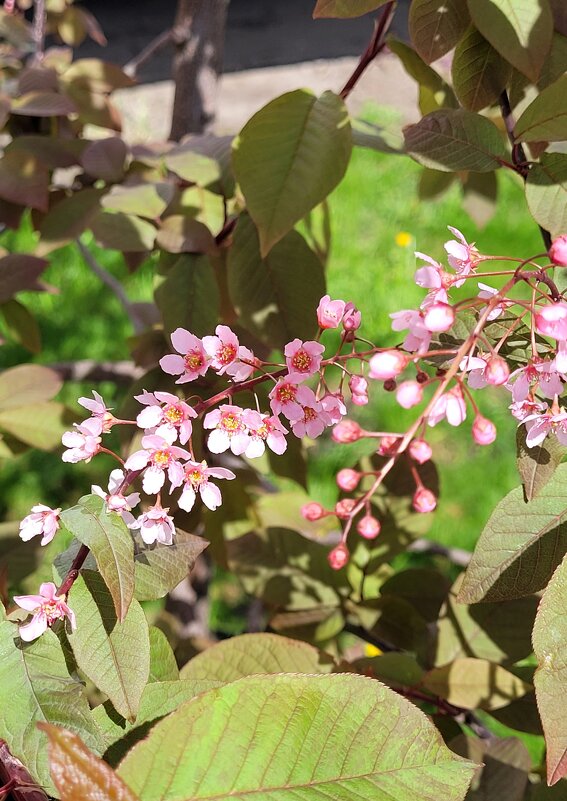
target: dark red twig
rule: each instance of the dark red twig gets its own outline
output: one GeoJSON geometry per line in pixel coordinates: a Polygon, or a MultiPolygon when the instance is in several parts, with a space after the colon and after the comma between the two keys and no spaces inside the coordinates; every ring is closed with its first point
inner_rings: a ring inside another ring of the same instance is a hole
{"type": "Polygon", "coordinates": [[[361,56],[358,64],[340,92],[341,99],[345,100],[369,65],[385,46],[385,37],[392,21],[394,12],[395,4],[394,0],[390,0],[383,8],[380,14],[376,19],[373,34],[365,51],[361,56]]]}
{"type": "Polygon", "coordinates": [[[10,751],[7,744],[4,740],[0,740],[0,798],[4,798],[4,793],[9,793],[10,801],[48,801],[48,797],[41,787],[35,782],[24,766],[10,751]]]}

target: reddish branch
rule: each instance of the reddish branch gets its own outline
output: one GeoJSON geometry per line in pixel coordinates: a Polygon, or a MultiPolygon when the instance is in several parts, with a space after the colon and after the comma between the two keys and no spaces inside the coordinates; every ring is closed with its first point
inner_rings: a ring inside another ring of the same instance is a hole
{"type": "Polygon", "coordinates": [[[21,762],[11,754],[5,741],[0,739],[0,799],[4,799],[9,792],[9,801],[48,801],[48,797],[42,788],[38,786],[21,762]]]}
{"type": "Polygon", "coordinates": [[[369,65],[384,48],[386,43],[385,38],[393,18],[395,6],[394,0],[390,1],[383,8],[376,20],[373,34],[366,49],[360,58],[359,62],[354,71],[343,87],[339,94],[344,101],[347,98],[358,81],[369,65]]]}

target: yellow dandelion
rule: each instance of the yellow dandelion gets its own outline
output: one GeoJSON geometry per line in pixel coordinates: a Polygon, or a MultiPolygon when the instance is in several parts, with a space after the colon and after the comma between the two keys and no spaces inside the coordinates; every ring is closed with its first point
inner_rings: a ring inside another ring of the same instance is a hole
{"type": "Polygon", "coordinates": [[[412,244],[413,240],[413,236],[409,233],[405,231],[401,231],[396,234],[395,239],[396,244],[400,247],[407,248],[412,244]]]}

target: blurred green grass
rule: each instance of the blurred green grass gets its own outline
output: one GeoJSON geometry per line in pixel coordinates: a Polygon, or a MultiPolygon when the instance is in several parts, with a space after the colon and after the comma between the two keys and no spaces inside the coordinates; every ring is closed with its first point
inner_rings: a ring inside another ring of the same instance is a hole
{"type": "MultiPolygon", "coordinates": [[[[424,292],[413,284],[414,248],[443,261],[443,243],[450,237],[446,225],[456,226],[485,253],[525,256],[541,250],[538,231],[527,212],[521,188],[506,175],[499,176],[500,197],[495,218],[480,232],[462,208],[460,192],[455,186],[438,202],[421,202],[416,195],[420,168],[408,159],[356,147],[345,179],[331,196],[332,244],[327,276],[330,296],[353,300],[363,313],[363,335],[381,344],[392,344],[399,338],[390,331],[389,312],[418,306],[424,292]],[[395,243],[398,232],[408,232],[413,240],[407,248],[395,243]]],[[[500,435],[494,445],[483,449],[471,443],[470,420],[457,430],[441,424],[430,432],[441,475],[442,496],[429,536],[443,544],[472,548],[492,508],[505,493],[518,483],[514,459],[514,422],[507,411],[508,395],[505,390],[486,390],[477,394],[482,411],[496,423],[500,435]]],[[[43,278],[59,290],[57,294],[22,293],[22,299],[39,320],[44,348],[36,361],[44,363],[79,359],[112,360],[129,358],[127,340],[133,332],[115,296],[90,271],[73,245],[54,252],[43,278]]],[[[22,517],[35,500],[60,505],[63,495],[75,493],[81,482],[104,479],[99,468],[92,465],[70,468],[62,465],[57,454],[33,454],[3,464],[0,488],[0,512],[11,517],[22,517]]],[[[335,471],[355,461],[356,446],[337,447],[327,439],[310,449],[309,486],[314,498],[330,505],[336,497],[335,471]]],[[[355,410],[352,416],[370,428],[403,431],[413,419],[412,411],[402,411],[388,394],[375,390],[371,406],[355,410]]],[[[130,275],[119,253],[93,248],[98,261],[123,281],[130,300],[151,300],[153,267],[150,261],[130,275]]],[[[29,224],[16,232],[5,234],[2,244],[12,251],[26,252],[34,240],[29,224]]],[[[29,354],[16,344],[5,344],[0,350],[0,366],[4,368],[29,359],[29,354]]],[[[68,385],[63,399],[73,406],[77,395],[91,391],[85,385],[68,385]]],[[[101,388],[111,405],[119,401],[120,392],[111,382],[101,388]]],[[[371,115],[375,121],[381,114],[373,109],[371,115]]]]}

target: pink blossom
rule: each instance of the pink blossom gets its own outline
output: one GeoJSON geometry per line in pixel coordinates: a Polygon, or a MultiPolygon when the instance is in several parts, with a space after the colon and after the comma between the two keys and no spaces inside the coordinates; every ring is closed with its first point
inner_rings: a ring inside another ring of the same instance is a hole
{"type": "Polygon", "coordinates": [[[430,412],[428,418],[428,422],[429,426],[434,426],[445,417],[450,425],[457,426],[461,424],[466,418],[466,404],[460,386],[456,385],[438,398],[430,412]]]}
{"type": "Polygon", "coordinates": [[[349,552],[346,546],[342,543],[334,548],[328,555],[328,562],[332,569],[337,570],[341,569],[349,562],[349,552]]]}
{"type": "Polygon", "coordinates": [[[297,338],[285,346],[284,352],[289,373],[287,378],[293,382],[300,382],[313,375],[319,370],[324,349],[323,345],[315,341],[309,341],[303,342],[297,338]]]}
{"type": "Polygon", "coordinates": [[[410,457],[420,464],[423,464],[432,458],[432,448],[424,439],[413,439],[409,446],[408,451],[410,457]]]}
{"type": "Polygon", "coordinates": [[[526,444],[530,448],[542,444],[548,433],[553,432],[562,445],[567,445],[567,412],[562,410],[557,412],[552,409],[549,409],[541,414],[534,414],[526,416],[523,421],[527,429],[526,444]]]}
{"type": "Polygon", "coordinates": [[[423,386],[416,381],[408,380],[399,385],[396,391],[396,400],[403,408],[407,409],[411,408],[421,402],[423,398],[423,386]]]}
{"type": "Polygon", "coordinates": [[[291,381],[287,378],[279,379],[276,385],[269,394],[271,409],[275,415],[282,413],[288,420],[292,419],[296,419],[302,410],[302,405],[315,400],[315,394],[309,387],[301,386],[291,381]]]}
{"type": "Polygon", "coordinates": [[[563,383],[559,374],[556,370],[554,361],[533,360],[523,367],[516,370],[510,374],[506,387],[512,391],[513,402],[524,400],[537,388],[546,398],[552,398],[556,395],[561,395],[563,391],[563,383]]]}
{"type": "Polygon", "coordinates": [[[561,301],[542,307],[535,315],[535,323],[537,331],[542,335],[549,336],[557,340],[567,340],[567,302],[561,301]]]}
{"type": "Polygon", "coordinates": [[[266,444],[275,453],[279,455],[283,454],[287,448],[287,442],[284,435],[289,432],[281,423],[277,416],[271,416],[267,414],[262,414],[252,410],[245,410],[243,417],[244,422],[248,430],[249,438],[249,443],[245,452],[246,457],[250,458],[261,457],[264,453],[266,444]]]}
{"type": "Polygon", "coordinates": [[[424,324],[423,314],[415,310],[403,310],[389,315],[392,320],[392,329],[396,331],[410,329],[404,341],[403,346],[406,350],[413,352],[424,353],[428,349],[431,339],[431,333],[424,324]]]}
{"type": "Polygon", "coordinates": [[[436,302],[427,308],[424,317],[424,324],[428,331],[433,332],[446,332],[453,326],[455,318],[455,313],[452,307],[446,303],[436,302]]]}
{"type": "Polygon", "coordinates": [[[238,356],[232,363],[227,366],[226,370],[226,374],[230,376],[234,382],[240,383],[251,377],[256,367],[259,363],[251,350],[244,346],[240,345],[238,349],[238,356]]]}
{"type": "Polygon", "coordinates": [[[427,513],[431,512],[436,508],[437,500],[435,494],[424,487],[419,487],[416,491],[413,497],[412,504],[415,511],[419,513],[427,513]]]}
{"type": "Polygon", "coordinates": [[[380,521],[371,515],[366,515],[359,520],[357,524],[357,532],[363,537],[370,540],[374,539],[379,535],[381,528],[380,521]]]}
{"type": "Polygon", "coordinates": [[[137,415],[136,422],[139,427],[145,429],[154,429],[154,433],[169,440],[173,434],[172,443],[179,435],[180,444],[186,444],[192,433],[191,419],[198,416],[192,407],[171,393],[160,391],[152,393],[144,390],[142,394],[133,397],[147,407],[137,415]]]}
{"type": "Polygon", "coordinates": [[[327,514],[323,507],[318,503],[314,502],[310,502],[301,507],[301,512],[302,516],[307,520],[313,522],[322,518],[327,514]]]}
{"type": "Polygon", "coordinates": [[[150,508],[127,527],[134,529],[139,529],[143,541],[147,544],[152,544],[156,541],[166,545],[172,545],[175,532],[175,527],[173,518],[168,515],[169,508],[162,508],[156,505],[150,508]]]}
{"type": "Polygon", "coordinates": [[[179,480],[183,473],[183,467],[179,461],[181,459],[191,459],[190,453],[185,449],[171,445],[171,440],[156,434],[143,436],[142,441],[142,449],[131,454],[126,461],[125,470],[141,470],[146,468],[143,479],[143,491],[148,494],[156,494],[160,492],[165,482],[165,471],[167,470],[168,477],[173,486],[179,486],[179,480]]]}
{"type": "Polygon", "coordinates": [[[162,357],[159,362],[162,369],[167,374],[181,376],[175,383],[180,384],[192,381],[206,373],[209,364],[203,343],[200,339],[185,329],[179,327],[171,334],[171,341],[174,348],[180,355],[172,354],[162,357]]]}
{"type": "Polygon", "coordinates": [[[513,417],[522,422],[529,416],[534,415],[538,415],[544,412],[547,408],[547,404],[529,399],[513,402],[509,407],[509,408],[513,417]]]}
{"type": "Polygon", "coordinates": [[[328,418],[326,425],[333,425],[339,423],[347,412],[343,396],[339,394],[327,393],[321,399],[321,405],[328,418]]]}
{"type": "Polygon", "coordinates": [[[341,322],[345,309],[346,303],[342,300],[331,300],[329,295],[324,295],[320,301],[317,310],[317,318],[320,329],[333,329],[338,327],[341,322]]]}
{"type": "MultiPolygon", "coordinates": [[[[496,294],[497,296],[499,290],[493,288],[483,283],[478,282],[478,286],[480,290],[477,297],[487,300],[491,300],[496,294]]],[[[508,301],[503,301],[495,306],[489,314],[486,320],[490,321],[497,319],[508,306],[513,305],[508,301]]]]}
{"type": "MultiPolygon", "coordinates": [[[[462,233],[454,227],[448,226],[448,228],[459,241],[455,240],[450,240],[446,242],[444,246],[448,256],[448,263],[459,275],[464,276],[470,274],[472,270],[476,267],[479,261],[479,254],[474,243],[469,244],[462,233]]],[[[460,286],[462,281],[454,285],[460,286]]]]}
{"type": "Polygon", "coordinates": [[[108,432],[116,421],[116,419],[109,408],[106,405],[101,395],[97,392],[93,390],[92,393],[95,400],[85,397],[78,398],[78,403],[89,411],[91,412],[92,417],[101,419],[103,432],[108,432]]]}
{"type": "Polygon", "coordinates": [[[22,540],[26,542],[36,536],[42,536],[41,545],[44,546],[51,542],[60,526],[59,519],[61,508],[53,509],[42,504],[38,504],[32,507],[31,512],[21,522],[19,528],[19,535],[22,540]]]}
{"type": "Polygon", "coordinates": [[[349,388],[353,394],[366,394],[368,389],[368,382],[363,376],[359,375],[352,375],[349,380],[349,388]]]}
{"type": "Polygon", "coordinates": [[[351,492],[355,490],[359,483],[362,476],[362,474],[355,470],[346,468],[339,471],[336,476],[336,482],[340,489],[347,492],[351,492]]]}
{"type": "Polygon", "coordinates": [[[232,471],[222,468],[208,467],[205,461],[199,462],[190,461],[185,464],[184,474],[180,484],[183,484],[183,490],[178,502],[180,507],[188,512],[193,508],[198,491],[202,501],[212,512],[222,503],[222,497],[219,488],[209,480],[211,478],[233,480],[236,476],[232,471]]]}
{"type": "Polygon", "coordinates": [[[331,425],[331,418],[330,413],[326,412],[321,402],[313,400],[302,407],[301,416],[294,420],[290,421],[293,433],[296,437],[301,438],[307,436],[314,439],[318,437],[322,433],[326,426],[331,425]]]}
{"type": "Polygon", "coordinates": [[[554,239],[549,250],[549,257],[552,262],[558,266],[567,267],[567,235],[564,234],[554,239]]]}
{"type": "Polygon", "coordinates": [[[472,430],[472,435],[475,442],[480,445],[489,445],[496,439],[497,431],[494,423],[481,415],[477,415],[473,423],[472,430]]]}
{"type": "Polygon", "coordinates": [[[64,462],[76,463],[83,460],[88,463],[95,454],[100,450],[101,436],[103,425],[101,418],[96,417],[86,419],[82,424],[74,424],[75,431],[65,432],[62,437],[62,443],[68,449],[61,455],[64,462]]]}
{"type": "Polygon", "coordinates": [[[443,269],[442,265],[425,254],[419,252],[415,252],[415,256],[427,262],[429,266],[420,267],[416,272],[414,276],[415,283],[419,286],[431,290],[428,295],[429,300],[425,302],[428,305],[433,302],[440,302],[447,303],[448,299],[447,291],[454,282],[454,277],[443,269]]]}
{"type": "Polygon", "coordinates": [[[110,473],[108,485],[108,492],[105,492],[99,485],[91,485],[91,492],[101,497],[105,501],[107,509],[118,513],[127,525],[133,522],[134,518],[130,510],[140,503],[140,494],[136,492],[125,495],[119,490],[123,483],[125,475],[124,471],[119,468],[114,470],[110,473]]]}
{"type": "Polygon", "coordinates": [[[567,340],[558,340],[557,345],[556,357],[553,361],[554,366],[556,370],[560,373],[567,373],[567,340]]]}
{"type": "Polygon", "coordinates": [[[486,381],[485,374],[485,370],[487,366],[487,360],[484,358],[476,356],[467,356],[460,362],[459,369],[460,369],[469,373],[468,378],[469,387],[470,386],[475,389],[481,389],[486,387],[488,382],[486,381]]]}
{"type": "Polygon", "coordinates": [[[210,451],[217,454],[224,452],[229,449],[236,455],[242,455],[246,450],[250,442],[248,430],[243,418],[244,410],[239,406],[225,404],[207,414],[204,419],[203,425],[204,429],[213,429],[208,438],[207,444],[210,451]]]}
{"type": "Polygon", "coordinates": [[[357,441],[364,436],[364,431],[356,421],[350,420],[342,420],[341,422],[334,426],[332,433],[332,439],[336,442],[343,444],[350,443],[357,441]]]}
{"type": "Polygon", "coordinates": [[[65,597],[57,595],[57,588],[53,582],[41,583],[38,595],[14,596],[15,603],[23,609],[33,613],[32,620],[19,628],[19,634],[21,639],[26,642],[34,640],[47,630],[57,620],[67,617],[72,631],[76,629],[76,621],[74,613],[65,602],[65,597]]]}
{"type": "Polygon", "coordinates": [[[346,305],[342,321],[343,329],[348,332],[353,332],[359,329],[361,324],[361,312],[356,308],[352,302],[348,302],[346,305]]]}
{"type": "Polygon", "coordinates": [[[374,354],[371,358],[369,364],[369,377],[373,379],[382,380],[388,380],[397,377],[407,366],[410,360],[407,355],[397,350],[389,350],[374,354]]]}
{"type": "Polygon", "coordinates": [[[254,371],[255,365],[255,357],[251,350],[239,344],[237,336],[228,326],[218,325],[215,330],[217,336],[205,336],[202,341],[204,348],[210,359],[210,366],[220,375],[226,374],[231,376],[234,381],[241,382],[250,377],[254,371]]]}

